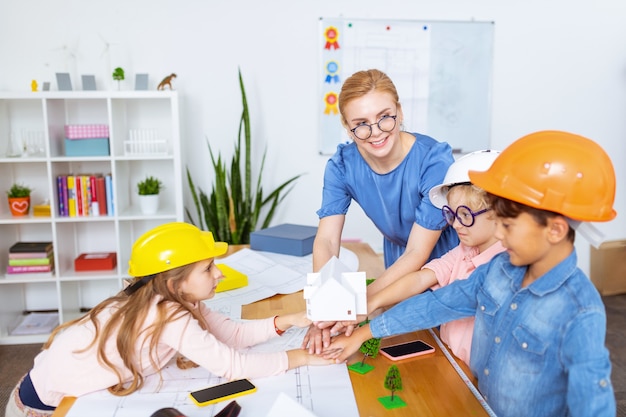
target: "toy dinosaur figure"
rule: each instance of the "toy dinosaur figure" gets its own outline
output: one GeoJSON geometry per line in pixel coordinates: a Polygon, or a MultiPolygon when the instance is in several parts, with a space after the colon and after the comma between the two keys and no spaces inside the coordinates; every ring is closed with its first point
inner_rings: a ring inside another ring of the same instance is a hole
{"type": "Polygon", "coordinates": [[[157,90],[164,90],[165,88],[165,86],[169,86],[170,90],[172,90],[173,89],[171,83],[172,80],[178,76],[174,73],[171,74],[163,79],[159,84],[157,88],[157,90]]]}

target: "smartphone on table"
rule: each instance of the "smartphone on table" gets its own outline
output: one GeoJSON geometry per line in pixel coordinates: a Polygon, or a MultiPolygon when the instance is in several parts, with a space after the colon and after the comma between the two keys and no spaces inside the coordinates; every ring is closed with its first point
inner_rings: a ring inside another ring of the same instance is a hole
{"type": "Polygon", "coordinates": [[[394,345],[382,347],[380,350],[381,354],[394,361],[400,360],[413,357],[435,352],[435,348],[421,340],[413,340],[415,341],[406,342],[394,345]]]}
{"type": "Polygon", "coordinates": [[[228,382],[192,392],[189,394],[194,403],[199,406],[204,406],[255,392],[257,390],[256,386],[246,379],[241,379],[228,382]]]}

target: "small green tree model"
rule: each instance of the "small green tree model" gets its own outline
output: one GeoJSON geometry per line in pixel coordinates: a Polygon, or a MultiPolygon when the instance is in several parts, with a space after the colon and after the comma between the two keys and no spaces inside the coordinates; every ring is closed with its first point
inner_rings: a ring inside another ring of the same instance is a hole
{"type": "Polygon", "coordinates": [[[402,381],[398,367],[396,365],[392,365],[388,370],[387,374],[385,378],[384,385],[385,388],[391,391],[391,402],[394,398],[395,391],[400,391],[403,389],[402,385],[402,381]]]}
{"type": "Polygon", "coordinates": [[[116,67],[112,75],[113,79],[116,81],[118,81],[118,90],[120,87],[120,81],[123,81],[125,78],[124,70],[120,67],[116,67]]]}
{"type": "Polygon", "coordinates": [[[381,340],[380,338],[372,338],[365,341],[360,347],[359,351],[364,354],[363,358],[361,362],[361,366],[363,366],[367,358],[370,357],[374,358],[378,356],[381,340]]]}

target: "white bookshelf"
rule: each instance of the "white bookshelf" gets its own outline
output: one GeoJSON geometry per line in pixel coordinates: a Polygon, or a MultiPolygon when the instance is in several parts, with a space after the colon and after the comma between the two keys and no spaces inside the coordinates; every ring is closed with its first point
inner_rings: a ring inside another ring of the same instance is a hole
{"type": "Polygon", "coordinates": [[[3,194],[0,206],[0,344],[38,343],[47,340],[48,334],[14,336],[9,333],[26,311],[58,311],[60,323],[75,318],[105,298],[118,292],[124,286],[132,242],[143,233],[158,224],[173,221],[184,221],[178,97],[176,91],[54,91],[56,92],[0,93],[0,190],[3,194]],[[112,174],[114,211],[104,216],[64,217],[59,214],[56,181],[58,175],[81,173],[112,174]],[[18,241],[53,241],[55,270],[52,274],[6,274],[9,247],[18,241]],[[65,124],[108,124],[110,156],[67,157],[64,150],[65,124]],[[147,175],[153,175],[163,182],[158,213],[147,216],[140,213],[135,184],[147,175]],[[118,265],[111,271],[74,272],[74,259],[82,252],[116,252],[118,265]],[[6,192],[15,181],[32,187],[30,215],[24,217],[12,217],[7,203],[6,192]],[[51,217],[34,217],[32,206],[48,200],[51,208],[51,217]]]}

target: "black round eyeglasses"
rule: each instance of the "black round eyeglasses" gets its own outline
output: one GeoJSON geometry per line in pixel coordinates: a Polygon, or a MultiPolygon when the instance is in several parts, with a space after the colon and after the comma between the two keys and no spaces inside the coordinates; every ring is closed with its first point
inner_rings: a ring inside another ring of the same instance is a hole
{"type": "Polygon", "coordinates": [[[475,217],[488,211],[491,208],[486,208],[480,211],[474,212],[468,207],[464,205],[457,206],[456,212],[450,207],[445,204],[442,208],[442,213],[447,223],[451,226],[454,224],[455,219],[459,221],[461,225],[467,227],[471,227],[475,222],[475,217]]]}
{"type": "Polygon", "coordinates": [[[354,135],[357,138],[361,140],[366,140],[370,138],[372,134],[372,126],[377,125],[379,129],[383,132],[390,132],[395,128],[397,115],[392,116],[390,115],[385,115],[379,120],[375,123],[369,124],[364,123],[360,124],[356,127],[350,130],[354,135]]]}

